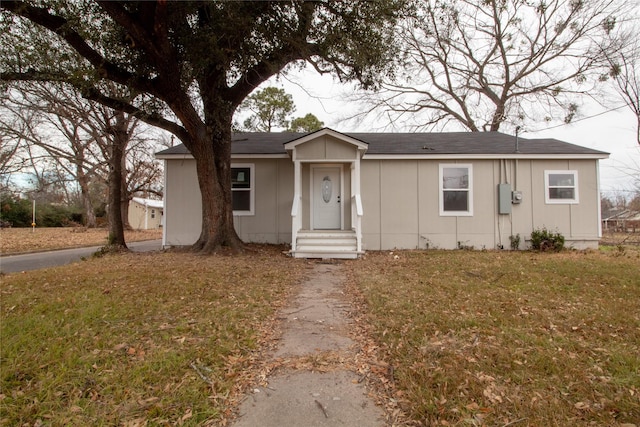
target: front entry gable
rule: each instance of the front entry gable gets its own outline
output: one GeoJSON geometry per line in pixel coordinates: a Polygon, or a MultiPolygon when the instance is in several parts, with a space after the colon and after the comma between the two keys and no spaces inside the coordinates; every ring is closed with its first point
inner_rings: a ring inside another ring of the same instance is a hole
{"type": "Polygon", "coordinates": [[[335,131],[328,128],[325,128],[284,144],[284,148],[294,160],[313,161],[353,161],[360,158],[368,148],[368,144],[357,139],[335,131]]]}
{"type": "Polygon", "coordinates": [[[362,206],[360,194],[360,162],[368,147],[365,142],[326,128],[284,144],[285,149],[289,154],[294,164],[294,193],[291,213],[292,219],[292,254],[297,257],[335,257],[356,258],[362,249],[362,233],[361,228],[362,206]]]}

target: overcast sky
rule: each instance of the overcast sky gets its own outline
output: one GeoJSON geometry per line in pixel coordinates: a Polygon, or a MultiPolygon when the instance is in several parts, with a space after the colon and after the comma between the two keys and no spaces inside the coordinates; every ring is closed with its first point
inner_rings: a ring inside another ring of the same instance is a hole
{"type": "MultiPolygon", "coordinates": [[[[610,159],[600,161],[601,190],[609,194],[618,192],[629,195],[634,191],[632,174],[637,178],[640,173],[640,148],[635,139],[635,117],[627,107],[601,114],[607,110],[598,106],[591,106],[588,111],[582,111],[582,116],[576,118],[576,122],[558,127],[556,122],[545,131],[546,124],[542,122],[528,125],[528,129],[539,130],[535,132],[526,131],[520,135],[525,138],[552,138],[610,153],[610,159]]],[[[260,89],[271,85],[284,88],[286,92],[292,95],[297,109],[293,116],[300,117],[312,113],[332,129],[343,132],[358,131],[374,131],[366,125],[360,125],[342,120],[354,111],[344,99],[344,94],[349,92],[349,87],[337,83],[332,76],[318,76],[314,71],[308,71],[290,73],[287,77],[274,78],[263,84],[260,89]]]]}

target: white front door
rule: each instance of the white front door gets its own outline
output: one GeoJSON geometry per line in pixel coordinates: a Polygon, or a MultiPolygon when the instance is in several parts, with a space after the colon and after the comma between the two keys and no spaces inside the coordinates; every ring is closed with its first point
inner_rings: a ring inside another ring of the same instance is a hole
{"type": "Polygon", "coordinates": [[[312,192],[313,207],[312,218],[313,229],[341,229],[341,171],[340,167],[313,167],[312,192]]]}

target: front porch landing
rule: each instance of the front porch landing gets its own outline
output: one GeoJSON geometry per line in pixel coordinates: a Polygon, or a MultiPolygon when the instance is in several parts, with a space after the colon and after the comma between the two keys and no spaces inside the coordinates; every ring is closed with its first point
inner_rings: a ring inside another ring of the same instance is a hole
{"type": "Polygon", "coordinates": [[[296,258],[322,258],[345,259],[357,259],[363,252],[357,250],[357,239],[355,231],[349,230],[300,230],[297,234],[296,243],[294,247],[291,251],[291,255],[296,258]]]}

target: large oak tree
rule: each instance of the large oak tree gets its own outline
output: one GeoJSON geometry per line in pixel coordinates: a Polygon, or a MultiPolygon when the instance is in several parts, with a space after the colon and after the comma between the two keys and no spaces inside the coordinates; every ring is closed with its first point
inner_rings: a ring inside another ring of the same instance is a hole
{"type": "Polygon", "coordinates": [[[202,232],[193,249],[208,252],[213,251],[223,245],[239,249],[242,245],[233,227],[230,169],[232,116],[237,107],[258,85],[297,61],[307,61],[320,72],[332,72],[344,80],[358,80],[367,86],[389,62],[390,37],[401,0],[353,1],[170,2],[165,0],[151,1],[80,1],[76,2],[3,0],[0,27],[1,80],[56,80],[68,82],[81,90],[85,97],[130,114],[173,133],[183,142],[195,158],[202,203],[202,232]],[[100,91],[100,79],[112,81],[138,92],[139,96],[130,101],[113,97],[100,91]],[[143,97],[156,102],[139,102],[143,97]]]}

